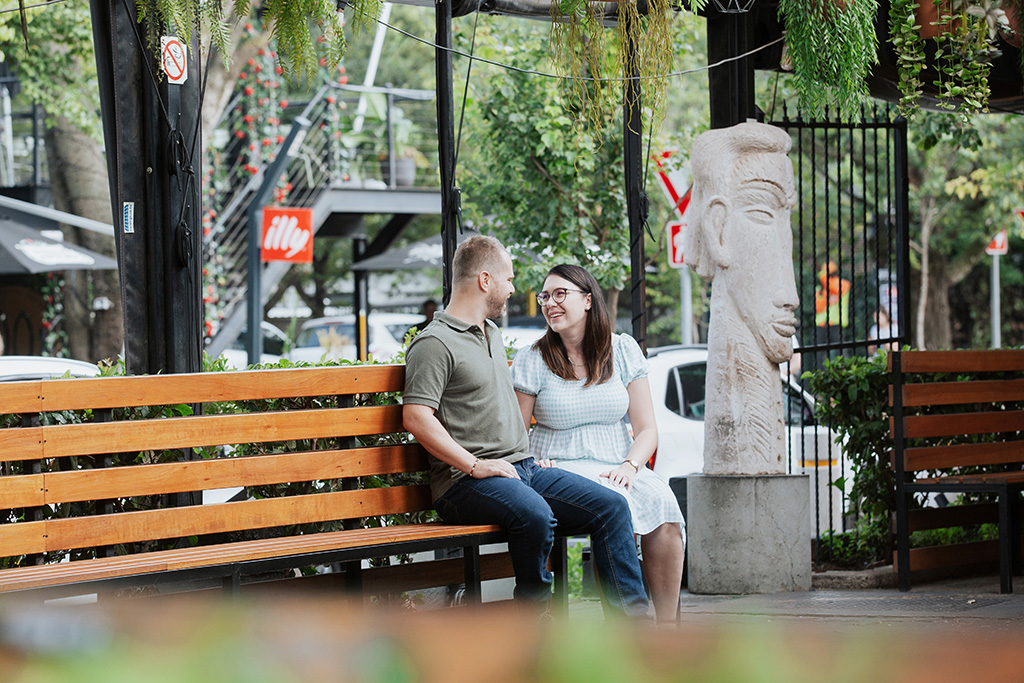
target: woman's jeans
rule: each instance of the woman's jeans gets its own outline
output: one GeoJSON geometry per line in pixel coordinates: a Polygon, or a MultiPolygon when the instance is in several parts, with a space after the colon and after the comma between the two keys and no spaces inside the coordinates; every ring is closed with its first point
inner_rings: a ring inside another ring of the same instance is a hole
{"type": "Polygon", "coordinates": [[[602,585],[606,611],[637,617],[647,616],[648,601],[644,590],[628,505],[625,497],[581,476],[555,468],[540,468],[531,457],[513,464],[521,479],[494,477],[482,479],[462,478],[434,503],[443,520],[449,524],[498,524],[505,530],[516,579],[515,598],[520,601],[545,604],[550,600],[552,577],[546,566],[555,535],[590,535],[597,575],[602,585]]]}

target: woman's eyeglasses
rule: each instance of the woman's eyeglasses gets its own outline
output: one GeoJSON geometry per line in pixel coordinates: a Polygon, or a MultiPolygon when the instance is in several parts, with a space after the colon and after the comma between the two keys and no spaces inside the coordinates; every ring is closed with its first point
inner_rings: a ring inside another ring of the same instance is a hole
{"type": "Polygon", "coordinates": [[[565,299],[568,292],[587,293],[582,290],[562,288],[557,288],[549,292],[543,291],[537,294],[536,298],[539,305],[543,307],[551,303],[561,304],[565,299]]]}

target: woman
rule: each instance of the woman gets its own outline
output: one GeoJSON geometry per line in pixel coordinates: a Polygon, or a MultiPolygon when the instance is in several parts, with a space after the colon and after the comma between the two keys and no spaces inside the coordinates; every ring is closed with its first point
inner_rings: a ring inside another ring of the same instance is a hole
{"type": "Polygon", "coordinates": [[[542,338],[516,355],[512,368],[514,386],[527,429],[535,417],[537,423],[530,435],[530,450],[541,466],[558,466],[606,484],[629,499],[635,533],[639,534],[645,574],[659,621],[676,620],[683,567],[683,517],[669,485],[645,466],[657,447],[657,431],[647,376],[647,361],[636,342],[627,335],[613,335],[611,321],[598,284],[591,274],[577,265],[559,265],[551,269],[537,298],[549,327],[542,338]],[[632,439],[623,419],[627,414],[634,431],[632,439]]]}

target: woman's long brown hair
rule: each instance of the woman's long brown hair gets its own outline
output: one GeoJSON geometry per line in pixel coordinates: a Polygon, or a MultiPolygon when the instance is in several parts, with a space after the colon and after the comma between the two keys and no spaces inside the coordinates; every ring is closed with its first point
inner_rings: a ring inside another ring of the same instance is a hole
{"type": "MultiPolygon", "coordinates": [[[[586,269],[576,265],[560,264],[549,270],[548,277],[555,275],[568,281],[584,292],[591,295],[591,308],[587,314],[582,350],[587,377],[584,386],[603,383],[609,380],[613,374],[612,337],[612,327],[609,313],[600,288],[596,280],[586,269]]],[[[560,336],[548,327],[547,331],[534,345],[551,371],[559,377],[571,381],[577,379],[560,336]]]]}

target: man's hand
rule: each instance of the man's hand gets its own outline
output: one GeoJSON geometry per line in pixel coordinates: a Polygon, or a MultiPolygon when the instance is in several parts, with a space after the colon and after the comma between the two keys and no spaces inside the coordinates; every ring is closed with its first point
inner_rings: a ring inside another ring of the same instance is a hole
{"type": "Polygon", "coordinates": [[[542,468],[556,468],[557,466],[556,461],[551,459],[541,459],[536,461],[537,465],[542,468]]]}
{"type": "Polygon", "coordinates": [[[519,475],[512,464],[507,461],[498,459],[478,459],[475,466],[472,471],[472,477],[476,479],[482,479],[492,477],[499,477],[520,479],[519,475]]]}

